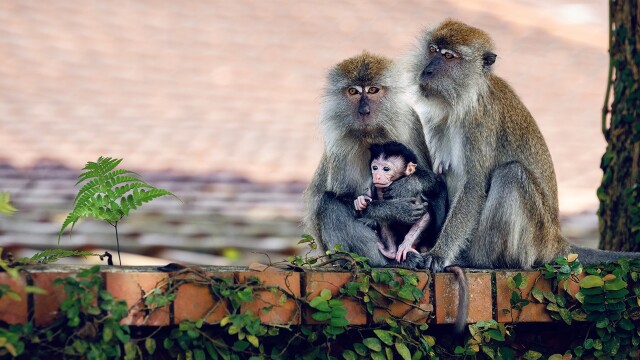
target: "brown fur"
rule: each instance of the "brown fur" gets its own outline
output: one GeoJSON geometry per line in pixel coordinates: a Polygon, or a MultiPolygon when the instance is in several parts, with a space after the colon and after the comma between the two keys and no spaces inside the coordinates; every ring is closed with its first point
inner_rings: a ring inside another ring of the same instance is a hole
{"type": "Polygon", "coordinates": [[[449,19],[425,34],[422,47],[413,66],[413,73],[420,86],[421,118],[435,167],[441,162],[451,165],[446,177],[451,204],[451,209],[437,242],[427,257],[427,261],[435,271],[453,263],[482,268],[514,267],[528,268],[565,254],[570,248],[560,234],[558,215],[557,185],[551,157],[543,137],[533,117],[510,86],[501,78],[491,73],[491,62],[485,64],[485,54],[493,54],[493,42],[484,31],[449,19]],[[463,61],[452,62],[445,59],[438,52],[425,57],[429,44],[446,44],[446,49],[460,53],[463,61]]]}
{"type": "Polygon", "coordinates": [[[347,59],[336,65],[336,67],[350,83],[354,85],[359,84],[372,84],[372,80],[379,78],[392,64],[391,60],[380,56],[374,55],[364,50],[361,55],[347,59]]]}
{"type": "Polygon", "coordinates": [[[447,19],[438,26],[433,32],[432,38],[437,42],[445,39],[453,44],[462,45],[467,45],[476,44],[482,47],[490,49],[494,48],[493,42],[487,33],[479,29],[451,19],[447,19]]]}

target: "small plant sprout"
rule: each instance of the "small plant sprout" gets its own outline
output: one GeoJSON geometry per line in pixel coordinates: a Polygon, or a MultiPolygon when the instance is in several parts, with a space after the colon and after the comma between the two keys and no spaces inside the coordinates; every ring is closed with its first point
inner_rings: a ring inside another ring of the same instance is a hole
{"type": "Polygon", "coordinates": [[[9,215],[11,215],[17,211],[17,209],[13,207],[11,203],[10,202],[10,193],[0,192],[0,214],[9,215]]]}
{"type": "Polygon", "coordinates": [[[116,159],[108,157],[101,157],[95,162],[88,162],[84,168],[84,172],[79,175],[77,185],[84,182],[74,201],[74,208],[67,216],[59,232],[58,244],[65,229],[71,225],[71,231],[80,218],[90,217],[105,221],[114,227],[115,231],[119,262],[121,266],[118,232],[118,223],[133,210],[156,198],[168,195],[178,198],[169,191],[156,188],[140,179],[137,173],[127,170],[115,168],[121,163],[122,159],[116,159]]]}

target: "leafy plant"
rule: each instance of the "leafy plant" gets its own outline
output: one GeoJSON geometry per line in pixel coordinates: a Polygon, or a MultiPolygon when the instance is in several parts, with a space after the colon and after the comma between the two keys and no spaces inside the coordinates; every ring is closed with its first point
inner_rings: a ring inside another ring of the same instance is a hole
{"type": "Polygon", "coordinates": [[[0,214],[11,215],[17,211],[17,210],[10,202],[10,193],[0,192],[0,214]]]}
{"type": "Polygon", "coordinates": [[[102,255],[97,254],[87,251],[70,250],[60,249],[47,249],[33,255],[31,258],[19,258],[14,261],[14,264],[18,265],[41,264],[47,264],[55,262],[63,258],[81,256],[79,257],[95,256],[102,257],[102,255]]]}
{"type": "Polygon", "coordinates": [[[118,223],[133,210],[159,197],[170,195],[176,196],[167,190],[156,188],[140,179],[138,174],[128,170],[116,169],[122,160],[108,157],[101,157],[95,162],[88,162],[84,168],[84,172],[80,174],[76,185],[85,182],[74,199],[74,207],[63,222],[58,238],[59,242],[64,230],[71,225],[71,231],[80,218],[90,217],[105,221],[114,227],[116,238],[118,257],[121,265],[118,231],[118,223]]]}

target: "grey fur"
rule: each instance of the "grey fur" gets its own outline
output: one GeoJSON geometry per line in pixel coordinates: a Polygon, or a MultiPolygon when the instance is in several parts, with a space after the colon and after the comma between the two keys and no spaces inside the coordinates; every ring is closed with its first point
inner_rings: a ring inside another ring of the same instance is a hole
{"type": "MultiPolygon", "coordinates": [[[[324,150],[320,163],[310,184],[305,193],[307,211],[305,222],[308,231],[317,239],[323,250],[332,249],[335,244],[341,244],[343,250],[354,252],[369,258],[372,266],[385,266],[393,263],[380,253],[376,245],[378,235],[370,228],[356,219],[356,214],[352,204],[353,199],[367,190],[371,180],[369,165],[369,146],[374,143],[396,141],[405,144],[416,153],[419,163],[431,165],[421,125],[417,115],[406,101],[405,88],[400,84],[401,73],[395,65],[388,68],[370,84],[385,88],[384,96],[373,108],[371,125],[365,128],[358,124],[356,116],[357,111],[345,96],[345,88],[354,85],[336,66],[329,73],[320,119],[324,140],[324,150]]],[[[416,204],[415,199],[397,197],[392,200],[371,201],[363,215],[377,221],[411,223],[416,221],[427,211],[424,204],[416,204]]],[[[416,188],[428,189],[433,185],[418,176],[410,176],[391,185],[395,196],[404,192],[398,188],[404,187],[409,191],[416,188]]],[[[402,266],[423,267],[423,258],[413,253],[402,266]]]]}

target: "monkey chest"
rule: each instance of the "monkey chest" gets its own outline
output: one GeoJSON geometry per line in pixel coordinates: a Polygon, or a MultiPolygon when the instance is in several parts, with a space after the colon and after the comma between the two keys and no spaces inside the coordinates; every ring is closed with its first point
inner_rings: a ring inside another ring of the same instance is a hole
{"type": "Polygon", "coordinates": [[[433,170],[436,174],[441,173],[444,175],[450,196],[456,194],[460,188],[465,175],[465,156],[469,151],[465,147],[465,143],[461,132],[456,127],[447,127],[442,129],[436,129],[426,134],[427,142],[433,163],[433,170]]]}

